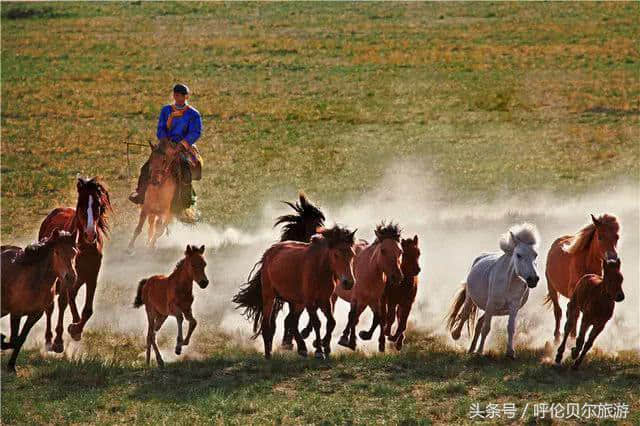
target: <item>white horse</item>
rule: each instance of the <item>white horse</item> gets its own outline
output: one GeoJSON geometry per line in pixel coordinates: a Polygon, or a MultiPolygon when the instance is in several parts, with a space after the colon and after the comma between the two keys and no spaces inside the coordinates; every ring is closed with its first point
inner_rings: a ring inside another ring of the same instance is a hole
{"type": "Polygon", "coordinates": [[[459,339],[464,322],[468,322],[467,329],[472,328],[478,307],[485,311],[477,322],[469,353],[473,353],[480,333],[481,337],[477,353],[482,354],[486,337],[490,330],[492,316],[509,316],[507,329],[508,333],[506,357],[515,358],[513,343],[516,317],[519,310],[527,301],[530,288],[535,288],[540,278],[536,270],[537,245],[541,239],[535,225],[525,223],[511,227],[500,239],[501,252],[483,254],[475,259],[462,289],[458,292],[452,305],[447,324],[454,340],[459,339]]]}

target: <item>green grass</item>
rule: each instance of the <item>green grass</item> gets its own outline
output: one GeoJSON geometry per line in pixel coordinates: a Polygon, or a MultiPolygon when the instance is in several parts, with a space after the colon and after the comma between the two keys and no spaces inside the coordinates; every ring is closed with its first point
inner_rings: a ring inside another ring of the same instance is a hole
{"type": "MultiPolygon", "coordinates": [[[[115,209],[114,233],[128,234],[138,210],[125,200],[135,181],[128,174],[123,141],[143,143],[153,138],[157,115],[175,81],[185,81],[193,90],[192,102],[203,114],[205,133],[198,145],[205,158],[204,177],[196,186],[205,223],[251,228],[264,202],[290,197],[299,188],[330,204],[345,202],[377,187],[386,170],[396,167],[419,167],[443,189],[435,195],[453,203],[462,198],[489,199],[520,192],[584,193],[625,181],[638,182],[640,157],[637,128],[640,112],[638,3],[535,4],[487,3],[412,3],[408,4],[306,3],[255,4],[130,2],[126,3],[2,3],[1,231],[3,244],[34,238],[38,224],[51,208],[75,203],[75,174],[102,175],[110,188],[115,209]]],[[[237,347],[218,331],[198,329],[196,343],[206,358],[170,364],[164,372],[143,366],[139,339],[106,331],[91,331],[84,339],[85,358],[79,360],[44,358],[36,351],[26,351],[20,358],[18,377],[2,374],[2,423],[222,423],[430,423],[467,422],[471,402],[629,402],[634,423],[640,422],[640,363],[635,354],[615,359],[603,353],[591,353],[582,371],[572,373],[540,363],[541,353],[522,349],[517,363],[506,362],[499,354],[486,359],[470,357],[423,333],[411,334],[406,352],[383,355],[339,355],[327,363],[281,355],[266,363],[255,350],[237,347]]],[[[146,156],[146,149],[131,147],[134,173],[146,156]]]]}

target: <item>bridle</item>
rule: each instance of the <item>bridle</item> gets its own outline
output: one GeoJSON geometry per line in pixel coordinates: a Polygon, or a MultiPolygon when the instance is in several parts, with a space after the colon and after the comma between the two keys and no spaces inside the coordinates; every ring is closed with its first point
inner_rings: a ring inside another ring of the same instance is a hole
{"type": "Polygon", "coordinates": [[[163,156],[163,165],[160,178],[158,182],[155,182],[153,178],[154,170],[152,170],[152,178],[150,184],[154,186],[158,186],[162,185],[167,178],[171,172],[171,169],[178,158],[177,152],[173,157],[169,159],[165,150],[162,154],[163,156]]]}

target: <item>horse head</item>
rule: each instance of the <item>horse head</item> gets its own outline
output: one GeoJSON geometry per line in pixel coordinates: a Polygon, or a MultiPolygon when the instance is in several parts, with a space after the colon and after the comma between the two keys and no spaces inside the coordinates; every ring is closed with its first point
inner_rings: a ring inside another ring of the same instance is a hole
{"type": "Polygon", "coordinates": [[[71,288],[77,279],[76,262],[78,251],[76,247],[76,240],[73,235],[65,231],[56,230],[44,244],[51,246],[53,268],[63,288],[71,288]]]}
{"type": "Polygon", "coordinates": [[[608,260],[614,260],[618,258],[617,249],[617,245],[619,238],[619,224],[616,217],[611,215],[605,214],[597,218],[592,213],[591,216],[592,222],[595,229],[592,244],[596,244],[597,250],[603,259],[608,260]]]}
{"type": "Polygon", "coordinates": [[[203,244],[200,248],[187,244],[185,252],[185,267],[187,268],[188,274],[192,277],[192,281],[195,281],[203,289],[208,286],[209,282],[205,272],[206,262],[204,255],[205,246],[203,244]]]}
{"type": "Polygon", "coordinates": [[[539,280],[539,276],[536,269],[536,259],[538,255],[536,247],[540,239],[536,226],[526,223],[521,225],[516,225],[509,230],[508,237],[501,240],[501,247],[505,253],[510,254],[515,274],[521,279],[526,282],[529,288],[535,288],[539,280]]]}
{"type": "Polygon", "coordinates": [[[101,182],[95,177],[88,179],[78,176],[77,179],[77,187],[78,197],[76,209],[76,219],[78,223],[78,229],[89,243],[94,243],[98,240],[99,233],[107,231],[106,214],[108,210],[111,210],[111,206],[108,192],[101,182]]]}
{"type": "Polygon", "coordinates": [[[329,266],[334,277],[336,277],[342,286],[347,290],[352,288],[354,283],[353,266],[353,261],[355,254],[353,247],[356,230],[352,232],[335,224],[335,227],[322,229],[318,235],[312,237],[311,244],[320,244],[327,247],[328,252],[329,262],[329,266]]]}
{"type": "Polygon", "coordinates": [[[151,177],[150,181],[151,185],[157,186],[161,185],[171,172],[171,168],[178,155],[179,150],[166,140],[163,140],[157,144],[149,143],[152,153],[151,152],[150,165],[151,177]]]}
{"type": "Polygon", "coordinates": [[[387,277],[388,283],[394,285],[400,283],[404,277],[401,266],[402,264],[403,250],[400,243],[401,239],[401,231],[397,224],[391,223],[387,225],[383,222],[375,228],[376,242],[380,245],[378,261],[384,273],[387,277]]]}
{"type": "Polygon", "coordinates": [[[420,273],[421,269],[419,265],[420,250],[418,244],[418,236],[416,235],[411,239],[402,239],[401,244],[403,253],[402,256],[401,270],[405,277],[411,277],[416,276],[420,273]]]}
{"type": "Polygon", "coordinates": [[[620,271],[621,262],[619,258],[614,259],[603,260],[603,284],[608,295],[616,302],[620,302],[624,300],[625,296],[622,288],[623,276],[620,271]]]}

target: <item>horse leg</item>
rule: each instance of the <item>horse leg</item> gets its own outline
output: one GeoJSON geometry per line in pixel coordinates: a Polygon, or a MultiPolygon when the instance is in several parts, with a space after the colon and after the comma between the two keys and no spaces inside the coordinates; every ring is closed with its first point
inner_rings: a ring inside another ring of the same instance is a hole
{"type": "Polygon", "coordinates": [[[156,313],[152,311],[148,307],[147,311],[147,315],[149,324],[147,342],[147,365],[149,365],[150,359],[150,351],[149,347],[153,347],[155,354],[157,363],[160,368],[164,368],[164,363],[161,356],[156,340],[156,331],[154,325],[157,317],[156,313]]]}
{"type": "Polygon", "coordinates": [[[400,315],[400,305],[396,304],[387,304],[387,312],[385,326],[385,334],[390,341],[395,341],[395,337],[397,337],[397,331],[395,336],[391,333],[391,329],[396,319],[397,314],[399,321],[400,315]]]}
{"type": "Polygon", "coordinates": [[[56,336],[52,346],[52,350],[57,353],[62,353],[64,349],[62,336],[63,334],[63,328],[64,314],[67,306],[67,302],[68,292],[63,289],[62,288],[58,297],[58,320],[56,328],[56,336]]]}
{"type": "Polygon", "coordinates": [[[510,309],[507,328],[507,335],[508,333],[507,341],[507,345],[506,354],[507,358],[515,359],[515,352],[513,348],[513,339],[515,332],[515,326],[518,309],[516,308],[510,309]]]}
{"type": "Polygon", "coordinates": [[[158,221],[159,218],[155,215],[150,215],[149,218],[148,233],[147,242],[147,246],[151,248],[155,248],[155,243],[156,237],[155,239],[156,231],[156,225],[158,221]]]}
{"type": "MultiPolygon", "coordinates": [[[[574,369],[578,368],[582,362],[587,352],[589,351],[593,344],[595,339],[600,333],[604,328],[606,322],[599,322],[594,325],[589,335],[589,337],[578,359],[574,363],[572,367],[574,369]]],[[[584,322],[584,315],[583,320],[584,322]]]]}
{"type": "Polygon", "coordinates": [[[284,321],[284,333],[281,348],[287,350],[293,350],[293,344],[292,342],[294,337],[293,330],[294,326],[297,330],[297,321],[294,325],[294,318],[295,314],[293,313],[294,308],[292,303],[289,303],[289,311],[284,321]]]}
{"type": "Polygon", "coordinates": [[[582,317],[579,334],[574,347],[571,354],[574,360],[578,357],[582,348],[587,330],[591,325],[584,314],[582,317]]]}
{"type": "Polygon", "coordinates": [[[492,315],[489,311],[485,311],[483,324],[481,330],[481,334],[480,343],[478,348],[477,353],[482,354],[484,349],[484,346],[486,339],[491,327],[491,323],[492,315]]]}
{"type": "Polygon", "coordinates": [[[557,290],[553,286],[547,274],[548,297],[551,301],[553,305],[555,321],[554,337],[554,341],[557,342],[560,340],[560,326],[562,314],[562,310],[559,303],[557,290]]]}
{"type": "Polygon", "coordinates": [[[386,303],[383,299],[379,304],[379,315],[378,315],[380,322],[379,348],[379,352],[385,352],[386,338],[384,331],[386,324],[386,303]]]}
{"type": "Polygon", "coordinates": [[[363,330],[359,332],[359,337],[363,340],[370,340],[375,330],[378,326],[380,323],[380,319],[377,313],[374,312],[374,315],[370,329],[367,331],[363,330]]]}
{"type": "Polygon", "coordinates": [[[53,302],[45,309],[46,319],[45,342],[45,348],[48,352],[52,350],[52,342],[53,334],[51,328],[51,317],[53,313],[54,304],[53,302]]]}
{"type": "Polygon", "coordinates": [[[14,345],[13,351],[7,366],[9,371],[16,372],[15,366],[17,358],[19,354],[20,350],[26,339],[28,334],[35,323],[43,316],[44,312],[42,311],[29,315],[26,320],[21,333],[16,339],[14,345]]]}
{"type": "Polygon", "coordinates": [[[22,316],[18,315],[10,314],[10,328],[11,332],[8,346],[3,347],[3,349],[15,348],[15,344],[20,334],[20,324],[22,316]]]}
{"type": "Polygon", "coordinates": [[[262,291],[263,305],[263,313],[261,325],[263,339],[264,343],[265,356],[266,360],[271,358],[272,346],[274,330],[272,328],[273,321],[272,320],[272,316],[275,299],[275,295],[270,286],[265,286],[263,281],[262,291]]]}
{"type": "Polygon", "coordinates": [[[189,325],[186,337],[183,342],[183,346],[187,346],[189,344],[191,336],[193,332],[197,325],[197,320],[193,317],[192,312],[190,306],[188,309],[184,309],[183,312],[185,318],[189,323],[189,325]]]}
{"type": "Polygon", "coordinates": [[[131,239],[128,246],[128,251],[130,254],[133,250],[135,242],[142,230],[144,223],[147,218],[147,213],[143,206],[141,210],[138,223],[135,229],[131,239]]]}
{"type": "Polygon", "coordinates": [[[315,348],[315,358],[320,359],[325,359],[324,354],[322,348],[322,342],[320,336],[320,331],[321,323],[317,313],[317,307],[307,306],[307,311],[310,317],[311,322],[312,322],[316,338],[314,339],[313,345],[315,348]]]}
{"type": "Polygon", "coordinates": [[[398,351],[402,350],[403,343],[405,336],[404,332],[405,332],[407,325],[407,321],[410,310],[410,306],[398,305],[397,311],[397,315],[398,323],[395,335],[388,339],[395,342],[395,346],[398,351]]]}
{"type": "Polygon", "coordinates": [[[465,300],[463,305],[456,319],[457,323],[456,327],[452,332],[452,338],[457,341],[460,338],[463,326],[468,320],[473,308],[474,303],[470,296],[469,292],[467,289],[465,300]]]}
{"type": "Polygon", "coordinates": [[[580,312],[577,308],[577,306],[571,302],[569,302],[566,313],[567,319],[564,330],[564,335],[560,345],[558,348],[557,353],[555,360],[556,364],[561,364],[562,360],[563,354],[565,350],[567,340],[572,330],[574,330],[578,320],[580,312]]]}
{"type": "Polygon", "coordinates": [[[175,352],[176,355],[180,355],[183,341],[183,330],[182,325],[184,317],[182,313],[179,309],[176,308],[175,315],[177,323],[177,339],[176,343],[175,352]]]}
{"type": "MultiPolygon", "coordinates": [[[[78,338],[75,340],[80,340],[84,327],[93,314],[93,305],[97,284],[97,277],[100,266],[99,262],[95,267],[95,273],[91,273],[85,282],[86,293],[85,302],[82,313],[82,316],[78,325],[72,323],[69,327],[69,333],[73,336],[72,332],[78,333],[78,338]]],[[[75,303],[75,294],[74,297],[74,305],[75,303]]]]}
{"type": "Polygon", "coordinates": [[[468,353],[473,353],[483,324],[484,323],[485,315],[483,314],[478,320],[475,327],[473,339],[468,351],[468,353]]]}
{"type": "MultiPolygon", "coordinates": [[[[79,288],[75,286],[75,282],[73,287],[67,291],[67,300],[72,316],[72,323],[68,325],[67,331],[75,341],[79,341],[81,339],[81,335],[82,329],[78,325],[81,320],[78,311],[76,302],[76,298],[79,288]]],[[[83,282],[78,280],[78,284],[79,283],[83,282]]]]}
{"type": "Polygon", "coordinates": [[[332,310],[330,300],[325,304],[321,304],[320,307],[321,310],[325,316],[327,321],[326,324],[326,334],[322,340],[322,344],[324,351],[325,356],[328,357],[331,352],[330,344],[331,344],[332,333],[335,328],[336,322],[332,310]]]}
{"type": "MultiPolygon", "coordinates": [[[[305,342],[300,333],[296,325],[292,330],[293,336],[296,340],[297,350],[298,354],[303,357],[307,357],[308,351],[305,342]]],[[[292,306],[292,312],[295,317],[291,321],[298,325],[299,318],[303,310],[303,306],[295,307],[292,306]]]]}

